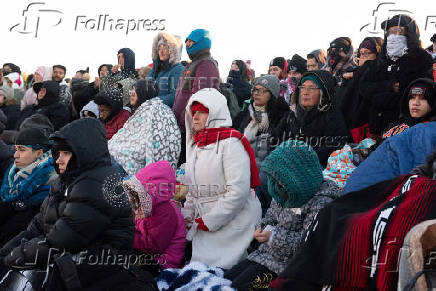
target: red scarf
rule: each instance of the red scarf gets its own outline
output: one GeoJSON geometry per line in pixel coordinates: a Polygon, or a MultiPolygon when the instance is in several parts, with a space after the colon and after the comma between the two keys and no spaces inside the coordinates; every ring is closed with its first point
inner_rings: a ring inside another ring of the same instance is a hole
{"type": "Polygon", "coordinates": [[[242,143],[249,157],[250,161],[250,168],[251,174],[250,183],[250,187],[254,189],[261,185],[258,170],[255,159],[255,155],[253,150],[249,142],[243,134],[236,130],[231,128],[207,128],[201,132],[194,135],[194,141],[198,147],[201,147],[218,142],[218,141],[233,137],[238,138],[242,143]]]}

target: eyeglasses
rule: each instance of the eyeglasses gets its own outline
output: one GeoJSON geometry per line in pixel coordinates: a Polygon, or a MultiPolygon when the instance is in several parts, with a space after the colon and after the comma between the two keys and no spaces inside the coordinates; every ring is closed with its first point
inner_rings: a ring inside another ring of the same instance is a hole
{"type": "Polygon", "coordinates": [[[362,52],[364,53],[359,53],[358,56],[361,57],[367,57],[376,53],[371,52],[362,52]]]}
{"type": "Polygon", "coordinates": [[[262,95],[266,93],[267,92],[269,92],[269,90],[260,88],[253,88],[252,92],[254,93],[252,94],[260,94],[262,95]]]}
{"type": "Polygon", "coordinates": [[[129,90],[128,93],[129,91],[129,95],[136,95],[136,91],[134,90],[129,90]]]}
{"type": "Polygon", "coordinates": [[[403,27],[397,26],[399,27],[393,27],[389,28],[386,32],[387,36],[394,34],[399,35],[404,35],[405,33],[405,28],[403,27]]]}
{"type": "Polygon", "coordinates": [[[311,92],[315,90],[319,89],[321,88],[315,87],[311,87],[299,86],[297,87],[301,90],[299,91],[306,91],[311,92]]]}

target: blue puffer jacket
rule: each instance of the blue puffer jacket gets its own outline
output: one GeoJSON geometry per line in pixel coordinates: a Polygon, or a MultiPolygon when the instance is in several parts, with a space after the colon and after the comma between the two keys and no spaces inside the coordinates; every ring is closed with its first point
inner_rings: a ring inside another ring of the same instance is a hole
{"type": "Polygon", "coordinates": [[[159,89],[159,93],[158,97],[163,100],[163,103],[172,108],[174,101],[175,93],[181,74],[184,70],[184,66],[180,62],[182,44],[182,40],[178,37],[164,32],[158,34],[155,38],[153,43],[152,50],[153,68],[146,77],[155,79],[157,85],[159,89]],[[169,60],[163,63],[159,60],[159,53],[158,49],[161,44],[167,45],[169,49],[169,60]]]}
{"type": "Polygon", "coordinates": [[[399,175],[410,173],[413,168],[421,164],[425,163],[427,156],[431,154],[435,150],[436,142],[436,122],[429,122],[416,125],[399,134],[389,138],[382,143],[366,160],[359,165],[348,180],[342,194],[346,193],[356,191],[377,183],[381,181],[391,179],[399,175]]]}

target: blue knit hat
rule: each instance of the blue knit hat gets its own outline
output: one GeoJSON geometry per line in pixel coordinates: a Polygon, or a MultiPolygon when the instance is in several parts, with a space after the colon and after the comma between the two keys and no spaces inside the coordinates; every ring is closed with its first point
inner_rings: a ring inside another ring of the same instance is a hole
{"type": "Polygon", "coordinates": [[[266,173],[268,180],[268,192],[276,201],[284,207],[291,208],[295,208],[300,207],[312,198],[318,190],[323,181],[322,169],[316,152],[304,142],[295,140],[289,140],[284,142],[268,155],[262,163],[261,170],[266,173]]]}
{"type": "Polygon", "coordinates": [[[208,31],[204,29],[197,29],[193,31],[192,31],[186,39],[185,42],[189,39],[195,42],[191,47],[187,48],[187,52],[190,56],[191,55],[199,51],[207,48],[211,49],[211,41],[209,31],[208,31]]]}

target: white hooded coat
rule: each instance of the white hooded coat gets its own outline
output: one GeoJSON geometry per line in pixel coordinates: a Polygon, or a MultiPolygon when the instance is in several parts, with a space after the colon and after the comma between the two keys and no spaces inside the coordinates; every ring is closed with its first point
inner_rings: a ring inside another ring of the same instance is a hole
{"type": "Polygon", "coordinates": [[[247,256],[246,250],[253,238],[256,223],[261,219],[261,208],[260,203],[254,192],[250,187],[250,159],[241,141],[237,138],[233,137],[202,147],[197,147],[193,140],[191,106],[193,102],[198,101],[209,109],[209,115],[205,128],[231,127],[232,123],[225,97],[214,88],[205,88],[192,95],[186,108],[185,120],[186,128],[186,173],[189,183],[186,201],[182,213],[184,217],[194,219],[201,217],[209,231],[204,231],[197,228],[197,223],[193,224],[188,234],[188,239],[192,239],[192,261],[199,261],[209,265],[229,269],[247,256]]]}

